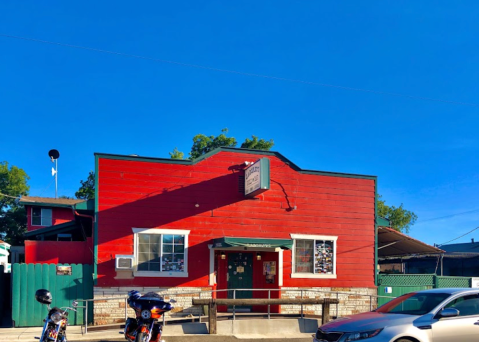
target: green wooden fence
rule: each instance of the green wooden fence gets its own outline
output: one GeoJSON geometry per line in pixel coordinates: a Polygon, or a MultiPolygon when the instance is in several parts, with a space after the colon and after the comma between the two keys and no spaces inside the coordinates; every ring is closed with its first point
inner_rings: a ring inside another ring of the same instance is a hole
{"type": "MultiPolygon", "coordinates": [[[[38,289],[48,289],[52,294],[53,299],[52,306],[61,307],[71,307],[72,300],[79,300],[79,306],[83,305],[82,300],[93,298],[93,265],[71,264],[14,264],[12,268],[12,317],[15,327],[43,326],[43,320],[46,316],[47,312],[47,307],[38,303],[35,299],[35,291],[38,289]],[[57,275],[57,266],[71,266],[72,271],[71,275],[57,275]]],[[[69,325],[79,325],[84,324],[84,309],[79,307],[77,312],[69,311],[69,325]]],[[[92,312],[89,312],[89,321],[93,320],[92,312]]]]}
{"type": "MultiPolygon", "coordinates": [[[[465,277],[438,276],[434,274],[380,274],[378,277],[378,296],[382,296],[397,297],[410,292],[436,288],[442,288],[451,287],[455,288],[464,287],[471,287],[471,277],[465,277]],[[386,294],[385,290],[386,286],[392,288],[392,293],[386,294]]],[[[378,306],[385,304],[393,298],[384,298],[378,297],[378,306]]]]}

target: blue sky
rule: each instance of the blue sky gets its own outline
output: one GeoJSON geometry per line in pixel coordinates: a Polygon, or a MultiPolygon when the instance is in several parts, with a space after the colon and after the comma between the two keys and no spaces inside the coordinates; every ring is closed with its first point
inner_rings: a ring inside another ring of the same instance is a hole
{"type": "MultiPolygon", "coordinates": [[[[0,109],[2,126],[0,137],[0,159],[24,169],[30,177],[31,195],[52,196],[56,193],[47,152],[53,148],[60,150],[58,194],[72,196],[94,165],[94,152],[166,157],[176,147],[187,154],[195,134],[217,135],[225,126],[240,143],[252,134],[275,141],[274,149],[305,169],[377,175],[379,192],[389,205],[401,205],[419,216],[409,235],[431,244],[449,241],[479,226],[478,95],[479,64],[478,25],[479,7],[475,1],[274,1],[183,1],[103,2],[4,1],[0,2],[0,109]],[[15,36],[91,48],[90,50],[7,37],[15,36]],[[124,54],[103,53],[100,49],[124,54]]],[[[479,237],[478,230],[454,242],[466,242],[479,237]]]]}

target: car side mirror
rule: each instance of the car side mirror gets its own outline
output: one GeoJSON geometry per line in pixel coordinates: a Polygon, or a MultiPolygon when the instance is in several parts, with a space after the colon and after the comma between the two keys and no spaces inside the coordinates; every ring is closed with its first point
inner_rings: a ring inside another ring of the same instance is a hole
{"type": "Polygon", "coordinates": [[[439,316],[440,318],[444,318],[455,317],[459,315],[459,311],[457,309],[451,308],[447,308],[443,310],[439,313],[439,316]]]}
{"type": "Polygon", "coordinates": [[[75,309],[78,305],[78,303],[75,299],[72,303],[72,305],[75,309]]]}

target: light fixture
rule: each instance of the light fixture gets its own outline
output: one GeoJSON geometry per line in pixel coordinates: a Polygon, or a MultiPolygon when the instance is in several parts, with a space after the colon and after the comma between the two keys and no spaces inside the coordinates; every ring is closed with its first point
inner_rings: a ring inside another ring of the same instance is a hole
{"type": "Polygon", "coordinates": [[[224,260],[226,259],[226,256],[224,251],[222,251],[221,254],[221,259],[224,260]]]}
{"type": "Polygon", "coordinates": [[[256,258],[257,260],[261,260],[262,256],[261,257],[261,253],[256,253],[256,258]]]}
{"type": "Polygon", "coordinates": [[[196,202],[195,207],[198,208],[199,206],[198,202],[197,204],[196,202]]]}

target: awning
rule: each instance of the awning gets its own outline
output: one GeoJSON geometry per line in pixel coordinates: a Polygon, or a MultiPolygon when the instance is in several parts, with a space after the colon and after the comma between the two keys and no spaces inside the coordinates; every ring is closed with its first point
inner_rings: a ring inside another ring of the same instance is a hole
{"type": "Polygon", "coordinates": [[[378,227],[378,256],[380,259],[397,257],[403,257],[417,255],[437,255],[446,252],[434,246],[429,245],[404,234],[388,227],[378,227]]]}
{"type": "Polygon", "coordinates": [[[274,248],[291,249],[293,245],[293,240],[289,239],[268,239],[248,238],[226,237],[214,239],[213,248],[222,248],[239,247],[262,248],[274,248]]]}
{"type": "Polygon", "coordinates": [[[74,220],[60,224],[51,226],[38,229],[25,233],[25,237],[28,239],[31,238],[36,238],[37,236],[41,236],[44,238],[50,236],[55,236],[60,233],[64,233],[71,232],[76,230],[81,229],[81,226],[74,220]]]}

